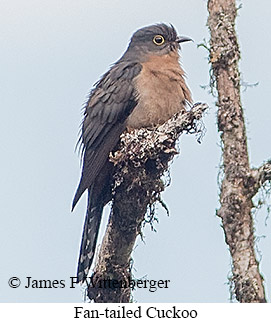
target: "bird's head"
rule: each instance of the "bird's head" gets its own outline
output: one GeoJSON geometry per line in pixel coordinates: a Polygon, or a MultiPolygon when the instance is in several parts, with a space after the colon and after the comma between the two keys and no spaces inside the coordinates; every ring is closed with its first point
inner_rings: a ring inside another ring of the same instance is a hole
{"type": "Polygon", "coordinates": [[[159,56],[167,54],[171,52],[177,52],[180,48],[180,43],[193,40],[189,38],[182,36],[178,36],[176,30],[172,25],[167,25],[163,23],[145,27],[138,30],[134,33],[131,39],[127,50],[125,54],[126,58],[130,57],[136,59],[136,57],[139,61],[144,60],[145,55],[159,55],[159,56]]]}

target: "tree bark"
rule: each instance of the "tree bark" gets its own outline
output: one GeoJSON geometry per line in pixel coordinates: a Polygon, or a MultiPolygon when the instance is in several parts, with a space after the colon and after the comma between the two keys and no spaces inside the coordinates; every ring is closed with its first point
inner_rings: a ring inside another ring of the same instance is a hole
{"type": "Polygon", "coordinates": [[[122,135],[119,147],[111,156],[111,161],[115,164],[114,171],[113,202],[106,232],[98,255],[98,259],[91,278],[93,283],[88,288],[88,297],[96,302],[130,302],[133,283],[131,272],[131,255],[136,239],[141,233],[142,224],[146,219],[145,214],[147,213],[147,221],[152,223],[154,216],[154,204],[159,201],[164,206],[160,196],[165,187],[162,177],[169,167],[169,163],[177,153],[176,142],[180,135],[187,132],[202,135],[203,131],[200,119],[207,106],[203,104],[196,104],[189,112],[185,112],[175,116],[167,122],[154,130],[142,129],[122,135]]]}
{"type": "Polygon", "coordinates": [[[237,13],[235,0],[208,0],[208,7],[209,14],[208,25],[211,35],[210,44],[211,86],[216,86],[218,96],[217,107],[218,105],[217,120],[218,129],[221,137],[223,161],[222,165],[223,177],[220,189],[220,208],[217,212],[217,216],[221,217],[226,241],[228,245],[232,259],[232,280],[236,299],[240,302],[266,302],[262,276],[259,271],[259,265],[255,255],[254,244],[254,233],[252,213],[253,205],[252,198],[258,191],[263,182],[270,179],[270,163],[265,164],[257,170],[250,168],[247,146],[247,139],[243,112],[240,95],[240,76],[238,65],[240,54],[235,28],[235,20],[237,13]]]}

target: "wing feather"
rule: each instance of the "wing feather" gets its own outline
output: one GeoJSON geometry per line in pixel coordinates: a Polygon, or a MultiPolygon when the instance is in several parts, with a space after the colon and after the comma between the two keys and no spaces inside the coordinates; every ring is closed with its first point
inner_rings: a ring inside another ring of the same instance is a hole
{"type": "Polygon", "coordinates": [[[133,78],[141,72],[141,65],[138,63],[125,62],[119,61],[106,73],[96,85],[96,88],[91,91],[89,99],[85,107],[80,139],[82,147],[83,163],[81,178],[73,201],[72,210],[85,190],[90,187],[102,168],[108,158],[109,153],[118,143],[120,134],[125,130],[125,122],[127,118],[137,104],[135,90],[133,84],[133,78]]]}

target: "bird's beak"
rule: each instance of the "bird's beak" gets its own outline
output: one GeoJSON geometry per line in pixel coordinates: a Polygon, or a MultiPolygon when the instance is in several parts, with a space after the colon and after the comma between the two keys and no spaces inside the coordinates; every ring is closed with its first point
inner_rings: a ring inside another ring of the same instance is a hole
{"type": "Polygon", "coordinates": [[[179,36],[176,38],[176,42],[180,43],[189,41],[193,41],[191,38],[183,36],[179,36]]]}

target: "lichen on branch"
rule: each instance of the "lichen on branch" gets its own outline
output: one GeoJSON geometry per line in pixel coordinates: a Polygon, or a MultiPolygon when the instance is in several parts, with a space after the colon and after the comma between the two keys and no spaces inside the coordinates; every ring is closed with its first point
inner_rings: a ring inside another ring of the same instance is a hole
{"type": "Polygon", "coordinates": [[[263,175],[267,179],[266,167],[258,171],[250,169],[244,116],[240,94],[240,75],[238,63],[240,58],[240,52],[235,29],[235,21],[237,10],[234,0],[208,0],[208,7],[209,14],[208,25],[211,35],[209,53],[209,59],[211,66],[211,86],[215,86],[217,91],[217,124],[221,139],[222,155],[223,159],[222,164],[223,177],[220,189],[220,207],[216,214],[222,219],[223,228],[232,259],[232,272],[233,292],[238,302],[265,302],[265,293],[263,285],[263,279],[259,271],[259,267],[254,248],[254,231],[252,214],[253,204],[252,199],[260,187],[263,175]]]}
{"type": "Polygon", "coordinates": [[[154,129],[142,129],[124,133],[121,137],[117,150],[111,153],[110,159],[114,166],[114,181],[112,191],[113,195],[111,211],[106,231],[97,259],[92,278],[95,285],[88,288],[88,297],[96,302],[129,302],[131,297],[131,289],[129,285],[129,279],[131,279],[131,255],[136,239],[140,234],[147,210],[157,202],[161,202],[161,193],[165,187],[163,176],[168,169],[170,162],[177,153],[177,141],[182,133],[195,133],[199,141],[204,132],[204,128],[201,119],[207,108],[206,104],[197,103],[188,111],[184,111],[174,116],[164,124],[154,129]],[[123,288],[97,288],[103,280],[108,279],[122,284],[123,288]]]}

